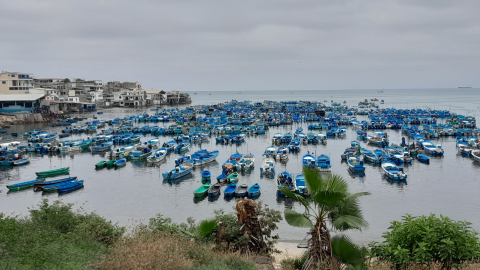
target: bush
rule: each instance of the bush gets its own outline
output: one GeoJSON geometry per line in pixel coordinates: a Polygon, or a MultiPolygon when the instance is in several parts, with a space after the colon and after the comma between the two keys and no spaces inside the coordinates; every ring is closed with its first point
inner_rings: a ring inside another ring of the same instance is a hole
{"type": "Polygon", "coordinates": [[[398,269],[405,268],[412,264],[425,264],[429,265],[433,263],[441,264],[443,268],[448,269],[461,266],[464,262],[478,259],[480,255],[480,245],[475,231],[470,228],[470,223],[463,221],[455,221],[443,216],[439,218],[433,214],[428,216],[413,217],[409,215],[404,216],[401,222],[397,221],[392,222],[389,228],[392,231],[382,234],[386,240],[382,244],[374,242],[370,244],[372,256],[377,257],[379,261],[385,261],[391,263],[398,269]]]}
{"type": "Polygon", "coordinates": [[[84,214],[72,211],[72,204],[65,205],[57,201],[50,205],[46,199],[36,209],[30,210],[30,217],[7,217],[0,213],[0,269],[83,269],[107,250],[107,245],[112,243],[122,235],[124,229],[116,226],[95,214],[84,214]]]}

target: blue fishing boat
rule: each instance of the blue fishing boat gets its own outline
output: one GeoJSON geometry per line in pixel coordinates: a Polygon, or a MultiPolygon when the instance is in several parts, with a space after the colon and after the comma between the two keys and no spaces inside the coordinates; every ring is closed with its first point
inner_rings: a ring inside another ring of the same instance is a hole
{"type": "Polygon", "coordinates": [[[306,185],[305,178],[303,174],[297,174],[295,177],[295,183],[294,181],[295,188],[294,188],[296,193],[300,195],[304,196],[308,195],[308,191],[306,185]]]}
{"type": "Polygon", "coordinates": [[[237,189],[237,185],[234,183],[232,183],[227,186],[227,187],[224,191],[224,197],[231,197],[235,196],[235,190],[237,189]]]}
{"type": "Polygon", "coordinates": [[[193,167],[193,163],[187,162],[189,163],[184,163],[167,172],[162,173],[163,178],[167,180],[172,180],[177,179],[186,175],[190,173],[193,167]]]}
{"type": "Polygon", "coordinates": [[[190,143],[188,142],[182,142],[178,144],[175,148],[175,152],[177,153],[181,153],[185,152],[189,149],[190,143]]]}
{"type": "Polygon", "coordinates": [[[315,166],[318,171],[323,172],[331,172],[331,167],[330,158],[327,156],[322,154],[317,157],[315,166]]]}
{"type": "Polygon", "coordinates": [[[389,178],[393,180],[399,181],[403,181],[406,180],[408,175],[404,172],[402,167],[399,167],[394,164],[389,162],[386,162],[381,165],[385,175],[389,178]]]}
{"type": "Polygon", "coordinates": [[[430,158],[429,157],[422,154],[418,154],[416,157],[416,159],[420,162],[427,164],[429,164],[430,160],[430,158]]]}
{"type": "Polygon", "coordinates": [[[52,180],[48,181],[44,181],[37,183],[34,184],[34,190],[37,191],[42,191],[43,189],[43,187],[53,185],[59,184],[64,182],[76,180],[78,178],[75,176],[71,177],[69,177],[65,178],[52,180]]]}
{"type": "Polygon", "coordinates": [[[365,169],[364,162],[357,156],[352,155],[348,157],[347,161],[348,167],[349,165],[349,170],[355,173],[361,173],[365,172],[365,169]]]}
{"type": "Polygon", "coordinates": [[[302,159],[302,163],[303,167],[312,169],[315,168],[316,160],[314,156],[310,154],[305,154],[302,159]]]}
{"type": "Polygon", "coordinates": [[[202,172],[202,182],[210,182],[211,180],[211,175],[210,171],[206,170],[202,172]]]}
{"type": "Polygon", "coordinates": [[[166,151],[169,153],[170,153],[174,151],[175,147],[175,141],[168,141],[170,142],[166,142],[161,146],[163,147],[168,150],[166,151]]]}
{"type": "Polygon", "coordinates": [[[118,160],[114,163],[114,167],[117,168],[122,167],[126,165],[127,161],[125,158],[123,158],[118,160]]]}
{"type": "Polygon", "coordinates": [[[18,159],[13,161],[13,165],[16,166],[20,166],[25,165],[30,163],[30,160],[27,156],[26,158],[18,159]]]}
{"type": "Polygon", "coordinates": [[[59,188],[63,185],[65,185],[74,181],[77,181],[74,179],[70,180],[69,180],[56,183],[48,185],[42,187],[42,191],[45,192],[53,192],[58,191],[59,188]]]}
{"type": "Polygon", "coordinates": [[[257,197],[261,194],[260,189],[260,185],[257,183],[253,184],[255,185],[250,186],[250,187],[247,192],[249,198],[250,197],[257,197]]]}
{"type": "Polygon", "coordinates": [[[278,174],[277,183],[277,195],[281,197],[282,197],[286,196],[280,191],[280,188],[285,187],[289,187],[292,192],[295,192],[295,187],[293,182],[293,178],[291,174],[287,172],[283,172],[278,174]]]}
{"type": "Polygon", "coordinates": [[[84,181],[82,180],[79,181],[65,182],[66,183],[58,187],[58,193],[62,194],[69,193],[82,188],[84,187],[84,181]]]}
{"type": "Polygon", "coordinates": [[[91,146],[90,149],[93,152],[91,153],[99,152],[103,152],[110,151],[113,144],[113,142],[109,141],[111,142],[105,142],[95,146],[91,146]]]}
{"type": "Polygon", "coordinates": [[[43,179],[38,179],[24,182],[18,183],[17,184],[7,185],[7,188],[11,191],[16,191],[26,189],[32,187],[36,184],[45,181],[45,178],[41,178],[43,179]]]}
{"type": "Polygon", "coordinates": [[[444,151],[439,144],[437,147],[433,142],[426,140],[425,140],[421,142],[421,143],[425,153],[426,154],[433,156],[443,156],[444,152],[444,151]]]}
{"type": "Polygon", "coordinates": [[[191,155],[190,154],[190,159],[193,161],[194,165],[194,166],[198,166],[202,165],[215,161],[216,157],[219,155],[219,151],[217,150],[213,151],[201,150],[202,151],[198,151],[191,155]]]}
{"type": "Polygon", "coordinates": [[[379,158],[376,154],[369,150],[364,148],[360,150],[362,151],[361,152],[364,156],[365,161],[370,162],[375,164],[380,163],[379,158]]]}
{"type": "Polygon", "coordinates": [[[167,154],[167,150],[165,148],[161,148],[157,150],[154,153],[147,157],[147,162],[150,163],[156,163],[161,161],[165,158],[167,154]]]}

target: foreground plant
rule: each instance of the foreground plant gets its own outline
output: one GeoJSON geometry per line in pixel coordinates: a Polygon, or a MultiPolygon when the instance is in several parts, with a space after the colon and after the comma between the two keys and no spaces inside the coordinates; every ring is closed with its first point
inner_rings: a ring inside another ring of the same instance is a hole
{"type": "Polygon", "coordinates": [[[365,267],[365,249],[353,244],[346,236],[338,235],[332,238],[326,223],[331,223],[332,230],[341,232],[352,229],[360,230],[367,227],[368,223],[364,220],[358,202],[358,197],[370,194],[366,192],[351,194],[348,191],[348,186],[345,180],[339,175],[322,176],[316,170],[308,169],[304,169],[305,180],[310,196],[306,198],[291,192],[288,187],[281,188],[281,192],[287,196],[303,204],[306,210],[302,213],[287,209],[284,211],[285,219],[289,225],[297,227],[306,227],[311,228],[311,236],[307,260],[303,265],[302,269],[339,269],[347,265],[363,268],[365,267]]]}
{"type": "Polygon", "coordinates": [[[480,245],[477,235],[479,234],[470,228],[471,223],[463,221],[455,221],[443,216],[439,218],[433,214],[429,216],[412,217],[411,215],[404,216],[401,221],[393,221],[388,230],[392,230],[383,234],[385,240],[382,244],[375,242],[370,244],[372,255],[378,258],[378,260],[390,263],[398,269],[402,269],[416,263],[429,265],[433,263],[441,264],[443,269],[449,269],[453,267],[460,267],[465,261],[474,261],[480,259],[480,245]]]}

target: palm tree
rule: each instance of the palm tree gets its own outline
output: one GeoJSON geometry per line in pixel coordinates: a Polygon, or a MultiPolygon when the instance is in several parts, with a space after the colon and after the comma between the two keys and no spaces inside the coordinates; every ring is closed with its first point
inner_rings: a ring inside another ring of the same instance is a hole
{"type": "Polygon", "coordinates": [[[333,230],[341,232],[351,229],[355,229],[360,230],[367,227],[368,223],[363,218],[362,213],[359,207],[358,197],[370,194],[365,192],[349,194],[347,182],[341,176],[337,175],[321,176],[316,169],[304,168],[304,173],[306,185],[310,196],[306,198],[291,192],[288,187],[281,188],[280,191],[287,196],[301,203],[306,208],[303,214],[287,209],[284,211],[285,219],[291,226],[311,228],[310,248],[308,253],[308,257],[302,269],[342,269],[347,265],[364,268],[364,261],[365,249],[355,245],[345,236],[339,235],[332,238],[327,227],[327,222],[331,224],[333,230]]]}

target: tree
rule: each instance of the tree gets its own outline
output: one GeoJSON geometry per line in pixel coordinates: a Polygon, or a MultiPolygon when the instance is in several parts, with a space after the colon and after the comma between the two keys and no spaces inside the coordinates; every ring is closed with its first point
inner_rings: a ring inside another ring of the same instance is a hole
{"type": "Polygon", "coordinates": [[[365,192],[349,194],[347,182],[340,175],[335,175],[323,176],[313,169],[304,168],[304,173],[306,185],[310,196],[306,198],[294,193],[287,187],[281,188],[280,191],[287,196],[301,203],[305,209],[304,213],[299,213],[295,211],[287,209],[284,211],[285,219],[289,225],[299,227],[307,227],[311,228],[311,232],[310,247],[308,253],[308,257],[302,269],[342,269],[341,264],[346,265],[351,265],[357,267],[364,267],[365,263],[365,249],[355,245],[345,235],[338,235],[331,239],[329,228],[327,228],[327,221],[331,224],[333,230],[341,232],[351,229],[355,229],[360,230],[367,227],[368,223],[363,218],[362,213],[359,207],[358,197],[370,194],[365,192]]]}
{"type": "Polygon", "coordinates": [[[406,268],[410,264],[418,263],[423,264],[440,263],[444,269],[448,269],[460,266],[463,262],[480,258],[480,245],[477,235],[479,234],[470,228],[471,223],[460,221],[457,222],[443,216],[437,217],[433,214],[429,216],[412,217],[411,215],[404,216],[401,221],[393,221],[388,229],[392,230],[383,234],[385,240],[382,244],[374,242],[370,244],[372,255],[378,258],[379,261],[385,261],[390,263],[398,269],[406,268]]]}
{"type": "Polygon", "coordinates": [[[69,78],[65,78],[63,82],[66,83],[67,83],[71,82],[69,78]]]}

